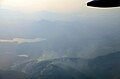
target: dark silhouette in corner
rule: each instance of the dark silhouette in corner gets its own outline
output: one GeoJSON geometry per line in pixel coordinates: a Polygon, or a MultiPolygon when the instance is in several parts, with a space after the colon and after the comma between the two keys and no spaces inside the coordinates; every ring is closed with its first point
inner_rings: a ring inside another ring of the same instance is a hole
{"type": "Polygon", "coordinates": [[[106,8],[109,7],[119,7],[120,5],[120,0],[94,0],[89,2],[88,1],[87,6],[98,7],[106,8]]]}

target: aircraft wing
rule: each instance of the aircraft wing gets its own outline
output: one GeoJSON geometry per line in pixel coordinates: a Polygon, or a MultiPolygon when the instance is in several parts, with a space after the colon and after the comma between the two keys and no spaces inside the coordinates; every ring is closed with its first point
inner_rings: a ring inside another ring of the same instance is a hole
{"type": "Polygon", "coordinates": [[[88,1],[87,6],[98,7],[106,8],[107,7],[119,7],[120,5],[120,0],[94,0],[89,2],[88,1]]]}

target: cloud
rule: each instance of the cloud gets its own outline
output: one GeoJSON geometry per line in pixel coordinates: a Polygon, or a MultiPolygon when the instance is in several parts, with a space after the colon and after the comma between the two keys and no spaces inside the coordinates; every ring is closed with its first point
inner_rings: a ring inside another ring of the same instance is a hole
{"type": "Polygon", "coordinates": [[[18,55],[18,57],[23,57],[28,58],[30,56],[26,55],[18,55]]]}
{"type": "Polygon", "coordinates": [[[31,39],[19,38],[14,38],[10,40],[2,39],[0,39],[0,43],[15,43],[19,44],[26,43],[33,43],[40,42],[45,40],[47,39],[37,38],[31,39]]]}

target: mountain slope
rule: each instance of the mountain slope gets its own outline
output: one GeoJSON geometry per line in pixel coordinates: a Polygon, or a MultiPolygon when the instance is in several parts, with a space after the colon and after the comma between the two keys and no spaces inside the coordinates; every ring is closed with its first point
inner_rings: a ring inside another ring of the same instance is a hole
{"type": "Polygon", "coordinates": [[[10,70],[5,71],[1,70],[0,71],[0,79],[28,79],[26,74],[21,72],[10,70]]]}
{"type": "Polygon", "coordinates": [[[89,62],[89,66],[90,70],[89,70],[92,74],[93,75],[97,77],[99,79],[99,78],[104,79],[120,79],[120,75],[119,77],[120,73],[120,52],[115,52],[117,53],[113,53],[108,55],[98,57],[94,59],[89,62]]]}
{"type": "Polygon", "coordinates": [[[27,73],[28,74],[29,74],[30,79],[40,79],[38,78],[43,79],[94,79],[90,77],[86,75],[85,76],[85,72],[87,65],[86,67],[87,63],[87,60],[85,60],[78,58],[69,58],[65,57],[67,58],[62,58],[47,60],[39,62],[33,61],[32,61],[29,63],[25,63],[20,65],[15,68],[15,69],[23,71],[27,73]]]}
{"type": "Polygon", "coordinates": [[[28,74],[30,79],[120,79],[120,61],[119,63],[120,59],[120,52],[116,52],[114,53],[102,56],[92,59],[87,59],[75,58],[71,58],[65,57],[67,58],[61,58],[46,60],[38,62],[39,61],[31,61],[17,66],[16,69],[20,69],[18,70],[23,71],[28,74]]]}

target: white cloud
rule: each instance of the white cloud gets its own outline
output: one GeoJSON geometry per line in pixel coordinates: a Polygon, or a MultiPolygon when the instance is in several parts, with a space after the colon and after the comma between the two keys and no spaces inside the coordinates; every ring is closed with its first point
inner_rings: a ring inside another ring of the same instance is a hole
{"type": "Polygon", "coordinates": [[[18,57],[23,57],[28,58],[30,56],[26,55],[18,55],[18,57]]]}
{"type": "Polygon", "coordinates": [[[26,43],[31,43],[40,42],[45,40],[47,39],[38,38],[30,39],[18,38],[14,38],[10,40],[2,39],[0,39],[0,43],[15,43],[19,44],[26,43]]]}

